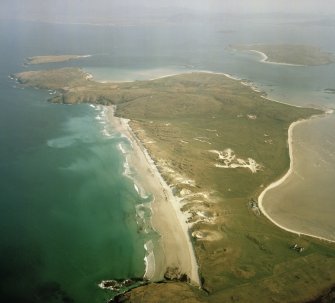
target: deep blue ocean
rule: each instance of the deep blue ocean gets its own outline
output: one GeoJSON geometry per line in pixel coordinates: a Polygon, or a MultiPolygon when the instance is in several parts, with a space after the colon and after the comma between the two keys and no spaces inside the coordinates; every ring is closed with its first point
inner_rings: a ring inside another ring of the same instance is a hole
{"type": "MultiPolygon", "coordinates": [[[[279,43],[287,42],[315,44],[329,51],[335,52],[332,27],[316,25],[312,28],[284,22],[274,23],[270,20],[229,20],[220,24],[174,25],[127,27],[52,24],[32,22],[0,21],[0,255],[0,302],[78,302],[82,303],[105,302],[112,294],[108,291],[102,290],[96,285],[105,279],[123,279],[131,277],[142,277],[145,270],[144,258],[145,254],[144,244],[150,235],[139,234],[136,219],[136,206],[144,202],[136,191],[132,180],[124,175],[124,156],[117,147],[121,143],[127,148],[128,142],[106,124],[102,116],[103,108],[94,108],[86,104],[72,106],[47,103],[48,92],[29,88],[23,89],[7,76],[13,73],[28,70],[23,65],[25,57],[39,55],[60,54],[92,55],[92,57],[61,64],[50,64],[43,66],[29,66],[29,69],[69,66],[79,66],[92,73],[98,80],[123,80],[148,79],[166,74],[196,69],[229,73],[253,81],[271,96],[293,104],[326,107],[335,107],[334,95],[325,93],[323,89],[335,87],[333,83],[335,72],[334,64],[320,67],[288,67],[260,63],[257,54],[231,52],[227,47],[235,43],[279,43]]],[[[314,126],[321,131],[313,135],[321,141],[325,125],[314,126]]],[[[335,212],[335,205],[327,199],[328,212],[335,212]]],[[[327,131],[335,125],[334,119],[327,122],[327,131]]],[[[328,187],[328,197],[334,197],[334,190],[328,187]]],[[[335,170],[330,170],[328,179],[335,175],[335,170]]],[[[328,149],[333,153],[335,148],[333,143],[328,149]]]]}

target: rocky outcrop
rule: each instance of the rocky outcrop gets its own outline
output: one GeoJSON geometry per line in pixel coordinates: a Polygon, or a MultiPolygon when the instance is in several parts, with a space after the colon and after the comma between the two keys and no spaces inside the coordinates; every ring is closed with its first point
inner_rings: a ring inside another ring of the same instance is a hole
{"type": "Polygon", "coordinates": [[[190,280],[188,276],[184,273],[181,273],[180,269],[176,267],[168,267],[166,273],[165,271],[164,278],[168,281],[175,281],[186,282],[190,282],[190,280]]]}

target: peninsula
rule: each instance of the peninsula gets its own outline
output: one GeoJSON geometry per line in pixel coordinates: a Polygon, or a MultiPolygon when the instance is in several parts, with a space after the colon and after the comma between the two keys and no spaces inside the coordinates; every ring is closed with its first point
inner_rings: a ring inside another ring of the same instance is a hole
{"type": "MultiPolygon", "coordinates": [[[[206,73],[201,72],[184,74],[148,81],[139,81],[124,83],[97,83],[82,70],[73,67],[53,70],[25,72],[14,75],[23,86],[37,87],[53,91],[50,102],[61,103],[94,103],[110,105],[111,118],[136,146],[133,152],[140,154],[141,164],[132,161],[133,166],[144,165],[150,173],[154,167],[160,174],[154,174],[155,178],[162,177],[167,184],[167,200],[163,201],[171,204],[175,214],[171,219],[162,212],[153,212],[153,223],[158,230],[163,230],[178,219],[181,233],[185,233],[183,226],[188,228],[188,235],[179,238],[192,242],[199,272],[201,290],[189,283],[172,280],[167,277],[168,283],[153,283],[137,288],[122,296],[122,302],[249,302],[251,297],[254,302],[308,302],[332,287],[335,280],[335,244],[287,232],[277,227],[263,215],[258,205],[258,197],[267,186],[284,175],[289,168],[288,131],[291,124],[299,120],[323,113],[319,110],[296,107],[268,100],[260,93],[245,85],[222,74],[206,73]],[[113,117],[113,107],[117,118],[113,117]]],[[[180,269],[181,276],[186,273],[188,277],[181,280],[197,280],[191,260],[186,262],[191,265],[180,269]]],[[[169,249],[171,238],[162,234],[163,250],[166,255],[179,253],[169,249]]],[[[191,253],[189,245],[179,245],[191,253]]],[[[169,268],[160,268],[164,273],[169,268]]],[[[144,178],[144,183],[152,182],[144,178]]]]}
{"type": "Polygon", "coordinates": [[[308,45],[282,44],[249,44],[247,45],[232,45],[231,48],[240,51],[249,51],[259,53],[262,57],[261,61],[267,63],[287,65],[304,66],[314,66],[328,64],[335,62],[335,58],[334,54],[327,52],[321,50],[320,48],[308,45]]]}

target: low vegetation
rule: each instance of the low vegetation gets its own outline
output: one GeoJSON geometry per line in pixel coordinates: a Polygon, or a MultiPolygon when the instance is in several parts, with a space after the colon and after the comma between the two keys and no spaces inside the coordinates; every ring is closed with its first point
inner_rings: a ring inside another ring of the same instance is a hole
{"type": "Polygon", "coordinates": [[[36,56],[27,58],[25,64],[27,65],[42,64],[51,63],[55,63],[66,62],[67,61],[79,59],[88,56],[72,55],[55,55],[51,56],[49,55],[47,56],[36,56]]]}
{"type": "Polygon", "coordinates": [[[123,298],[134,302],[305,302],[314,298],[333,285],[335,280],[335,245],[307,237],[291,234],[277,228],[260,213],[257,204],[257,197],[266,186],[284,174],[289,166],[287,135],[289,125],[294,121],[322,113],[315,109],[300,108],[269,101],[249,87],[221,75],[202,73],[191,73],[150,81],[137,81],[130,83],[97,83],[87,78],[86,74],[77,69],[61,69],[57,70],[28,72],[15,75],[23,85],[41,87],[56,93],[51,98],[51,102],[70,103],[87,102],[105,104],[117,104],[116,115],[129,119],[132,129],[150,153],[161,173],[180,198],[180,208],[189,215],[190,230],[199,264],[204,291],[197,290],[184,283],[151,284],[133,290],[123,298]],[[259,166],[254,171],[242,163],[255,163],[259,166]]]}

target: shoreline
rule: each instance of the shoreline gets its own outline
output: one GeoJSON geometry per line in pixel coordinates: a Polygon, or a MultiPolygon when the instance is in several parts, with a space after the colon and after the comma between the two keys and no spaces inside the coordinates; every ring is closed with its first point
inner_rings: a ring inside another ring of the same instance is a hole
{"type": "MultiPolygon", "coordinates": [[[[258,88],[256,83],[250,80],[245,80],[249,82],[242,81],[245,79],[243,79],[238,77],[230,74],[228,73],[211,71],[207,70],[194,70],[184,71],[179,73],[162,75],[155,78],[151,78],[146,80],[125,80],[121,81],[107,80],[98,81],[94,79],[94,75],[90,73],[89,73],[83,69],[83,71],[88,75],[89,79],[95,81],[99,83],[116,83],[114,84],[123,83],[131,83],[137,81],[152,81],[161,79],[180,75],[184,74],[201,73],[205,73],[217,75],[223,75],[228,78],[232,80],[238,81],[243,85],[248,87],[255,92],[260,94],[264,93],[266,94],[266,92],[261,90],[258,88]]],[[[301,105],[297,105],[289,103],[282,101],[276,100],[267,96],[267,95],[261,95],[260,97],[266,100],[286,105],[294,107],[300,108],[304,107],[301,105]]],[[[321,108],[311,107],[310,108],[320,109],[321,108]]],[[[265,62],[268,63],[270,62],[265,62]]]]}
{"type": "Polygon", "coordinates": [[[136,171],[135,184],[139,184],[146,192],[153,195],[153,200],[150,208],[152,213],[151,218],[152,228],[159,234],[160,238],[156,247],[151,240],[147,241],[144,246],[146,253],[144,260],[146,266],[144,278],[154,282],[163,280],[166,272],[170,269],[177,268],[181,274],[187,274],[192,284],[200,287],[199,269],[189,231],[189,227],[186,221],[187,217],[181,212],[178,197],[174,196],[172,190],[162,177],[148,152],[129,125],[129,120],[115,116],[115,106],[107,108],[108,121],[114,128],[118,132],[127,138],[131,146],[131,150],[127,155],[127,159],[130,166],[136,171]]]}
{"type": "MultiPolygon", "coordinates": [[[[189,227],[186,222],[187,218],[186,214],[182,213],[178,204],[178,197],[174,196],[170,188],[160,174],[154,162],[143,145],[134,133],[128,124],[129,120],[116,117],[113,115],[114,119],[120,120],[119,124],[126,124],[118,131],[127,137],[133,147],[133,144],[137,145],[140,151],[144,154],[146,162],[159,180],[167,199],[166,190],[169,194],[169,200],[175,210],[176,214],[180,216],[179,222],[183,227],[183,231],[187,238],[190,246],[189,251],[192,251],[193,272],[197,272],[197,278],[191,281],[197,281],[196,284],[200,285],[197,260],[195,259],[194,248],[189,233],[189,227]],[[129,132],[128,136],[124,131],[129,132]]],[[[325,110],[324,114],[314,115],[310,118],[293,122],[289,127],[288,132],[288,141],[290,161],[290,166],[288,171],[280,179],[273,182],[262,191],[258,198],[259,207],[262,212],[272,224],[288,232],[300,235],[304,235],[308,236],[329,242],[335,242],[335,241],[322,237],[307,233],[300,232],[283,226],[277,222],[267,213],[262,204],[266,192],[282,184],[291,174],[293,170],[293,153],[292,144],[293,140],[292,136],[294,127],[299,124],[314,118],[320,118],[325,115],[332,114],[332,110],[325,110]]],[[[227,73],[202,70],[193,70],[186,73],[206,73],[219,75],[223,75],[228,78],[239,82],[243,85],[250,87],[255,92],[261,93],[253,83],[244,83],[242,79],[227,73]]],[[[301,108],[303,106],[291,104],[272,99],[267,96],[260,96],[268,101],[284,104],[290,106],[301,108]]],[[[147,80],[149,81],[175,76],[180,74],[169,74],[147,80]]],[[[161,235],[159,226],[156,228],[155,223],[153,223],[153,228],[161,235]]],[[[154,217],[155,210],[151,209],[154,217]]],[[[130,83],[135,81],[126,81],[130,83]]],[[[157,277],[157,269],[155,274],[157,277]]],[[[192,276],[195,277],[194,273],[192,276]]],[[[134,165],[136,168],[136,163],[134,165]]]]}
{"type": "Polygon", "coordinates": [[[325,114],[319,115],[315,115],[307,119],[299,120],[294,122],[289,126],[288,133],[288,141],[289,151],[290,165],[288,170],[284,176],[268,185],[261,193],[258,197],[257,202],[258,200],[258,206],[264,216],[272,223],[279,228],[291,233],[296,234],[300,236],[302,235],[307,236],[328,242],[335,243],[335,241],[319,236],[308,233],[301,232],[284,226],[275,221],[266,211],[263,205],[263,200],[266,193],[270,190],[279,186],[292,174],[293,170],[293,165],[294,161],[293,154],[293,129],[298,125],[307,122],[312,119],[317,118],[321,118],[328,114],[332,114],[332,112],[325,112],[325,114]]]}
{"type": "Polygon", "coordinates": [[[262,60],[261,58],[260,62],[270,64],[276,65],[291,66],[300,67],[304,67],[305,65],[289,63],[280,62],[268,61],[268,56],[264,53],[263,52],[251,49],[250,48],[249,52],[253,52],[258,54],[262,56],[262,60]]]}

